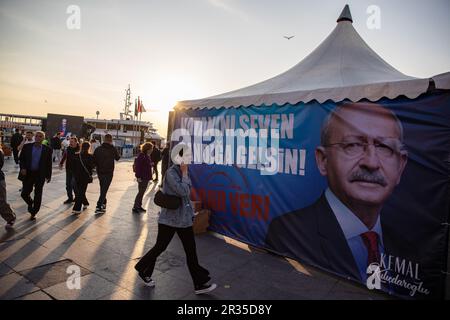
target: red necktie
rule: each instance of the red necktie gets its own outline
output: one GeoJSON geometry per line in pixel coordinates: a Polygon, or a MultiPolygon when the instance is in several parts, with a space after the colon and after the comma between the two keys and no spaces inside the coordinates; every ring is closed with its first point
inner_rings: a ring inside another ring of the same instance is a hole
{"type": "Polygon", "coordinates": [[[378,246],[378,234],[373,231],[370,231],[363,233],[360,235],[363,241],[363,242],[367,249],[368,253],[368,258],[367,265],[369,266],[370,264],[375,262],[380,263],[380,254],[378,246]]]}

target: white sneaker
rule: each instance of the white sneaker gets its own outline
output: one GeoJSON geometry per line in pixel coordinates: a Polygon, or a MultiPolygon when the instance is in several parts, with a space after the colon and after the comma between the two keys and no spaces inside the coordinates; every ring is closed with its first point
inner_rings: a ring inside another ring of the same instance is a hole
{"type": "Polygon", "coordinates": [[[144,285],[148,287],[155,287],[155,281],[151,279],[149,280],[151,281],[145,282],[144,281],[144,285]]]}
{"type": "Polygon", "coordinates": [[[103,214],[107,211],[101,207],[99,208],[100,207],[96,207],[95,214],[103,214]]]}
{"type": "Polygon", "coordinates": [[[81,210],[72,210],[72,213],[75,214],[79,214],[83,211],[81,210]]]}
{"type": "Polygon", "coordinates": [[[143,281],[145,286],[151,287],[155,287],[155,282],[152,278],[148,276],[144,276],[141,274],[139,274],[139,276],[143,281]]]}
{"type": "Polygon", "coordinates": [[[83,205],[83,210],[86,210],[89,206],[90,205],[83,205]]]}
{"type": "Polygon", "coordinates": [[[208,285],[204,285],[200,286],[195,289],[195,294],[203,294],[208,293],[212,291],[217,288],[217,285],[215,283],[208,285]]]}

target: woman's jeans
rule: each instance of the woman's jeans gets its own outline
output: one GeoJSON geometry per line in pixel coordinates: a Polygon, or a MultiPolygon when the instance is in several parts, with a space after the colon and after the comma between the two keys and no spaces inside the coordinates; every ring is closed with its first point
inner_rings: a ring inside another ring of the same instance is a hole
{"type": "Polygon", "coordinates": [[[134,204],[134,208],[140,208],[142,207],[142,203],[143,197],[148,186],[149,182],[149,180],[141,180],[141,182],[138,182],[138,193],[136,196],[134,204]]]}
{"type": "Polygon", "coordinates": [[[194,235],[192,227],[183,228],[179,228],[168,226],[169,225],[158,224],[158,233],[156,243],[152,249],[144,256],[140,260],[135,267],[137,271],[146,276],[151,276],[153,272],[157,257],[167,248],[175,233],[177,233],[182,243],[186,255],[187,263],[195,288],[208,282],[210,279],[208,270],[205,269],[199,265],[196,251],[196,247],[194,235]]]}

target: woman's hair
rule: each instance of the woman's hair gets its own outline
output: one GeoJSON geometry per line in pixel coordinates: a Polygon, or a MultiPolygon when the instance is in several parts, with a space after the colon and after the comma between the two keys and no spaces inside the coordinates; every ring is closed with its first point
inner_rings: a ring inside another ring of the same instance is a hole
{"type": "Polygon", "coordinates": [[[79,141],[77,137],[72,137],[69,139],[76,141],[74,142],[79,143],[79,141]]]}
{"type": "Polygon", "coordinates": [[[140,146],[140,149],[142,153],[147,153],[148,151],[153,149],[153,144],[150,142],[146,142],[140,146]]]}
{"type": "Polygon", "coordinates": [[[81,144],[81,145],[80,153],[83,154],[88,154],[89,152],[90,146],[91,146],[89,142],[86,141],[81,144]]]}

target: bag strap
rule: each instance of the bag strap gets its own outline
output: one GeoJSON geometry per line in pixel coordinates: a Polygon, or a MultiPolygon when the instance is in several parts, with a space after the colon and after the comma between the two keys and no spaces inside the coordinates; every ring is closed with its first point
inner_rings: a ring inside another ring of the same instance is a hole
{"type": "Polygon", "coordinates": [[[91,177],[92,177],[92,176],[87,169],[81,157],[81,151],[79,154],[79,158],[82,165],[87,174],[91,177]]]}

